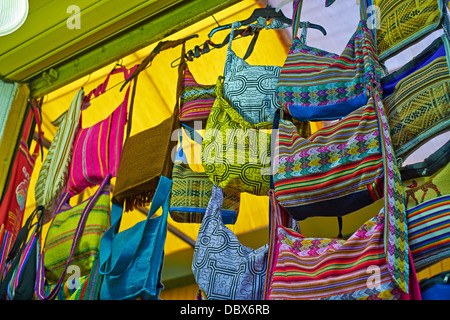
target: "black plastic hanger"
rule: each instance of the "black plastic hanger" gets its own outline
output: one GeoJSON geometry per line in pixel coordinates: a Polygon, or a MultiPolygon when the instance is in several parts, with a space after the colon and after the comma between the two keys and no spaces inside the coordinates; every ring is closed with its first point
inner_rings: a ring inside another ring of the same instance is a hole
{"type": "MultiPolygon", "coordinates": [[[[277,12],[276,8],[270,7],[272,6],[268,6],[264,8],[258,8],[253,11],[250,17],[244,20],[240,21],[241,25],[243,26],[253,23],[251,22],[256,22],[259,17],[262,17],[268,19],[272,18],[286,24],[292,25],[292,20],[286,17],[281,10],[277,12]]],[[[231,24],[227,25],[219,26],[210,31],[209,35],[207,36],[211,38],[216,32],[227,29],[231,29],[231,24]]],[[[318,30],[322,32],[324,36],[327,34],[325,29],[321,26],[313,23],[309,23],[308,27],[318,30]]]]}
{"type": "MultiPolygon", "coordinates": [[[[214,49],[218,49],[223,47],[229,43],[230,35],[231,34],[227,34],[227,35],[221,43],[217,44],[213,42],[209,39],[202,44],[201,45],[197,45],[192,49],[187,52],[186,51],[185,60],[189,61],[193,61],[194,58],[198,58],[202,55],[207,53],[214,49]]],[[[252,41],[253,45],[258,36],[260,29],[256,28],[246,27],[241,29],[235,29],[233,37],[236,40],[242,37],[250,36],[251,35],[255,35],[252,41]]],[[[253,50],[253,46],[251,44],[245,55],[244,60],[251,54],[253,50]]],[[[171,62],[171,67],[174,68],[180,64],[174,64],[181,59],[180,57],[171,62]]]]}

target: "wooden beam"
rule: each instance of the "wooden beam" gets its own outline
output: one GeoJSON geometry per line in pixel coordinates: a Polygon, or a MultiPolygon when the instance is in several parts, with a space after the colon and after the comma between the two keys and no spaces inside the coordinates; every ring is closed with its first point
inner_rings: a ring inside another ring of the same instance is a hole
{"type": "Polygon", "coordinates": [[[169,10],[165,10],[121,32],[61,63],[50,68],[42,72],[37,76],[29,80],[29,84],[32,97],[41,97],[59,88],[93,72],[126,56],[155,42],[159,41],[192,24],[199,21],[240,1],[240,0],[194,0],[190,1],[183,1],[169,10]]]}

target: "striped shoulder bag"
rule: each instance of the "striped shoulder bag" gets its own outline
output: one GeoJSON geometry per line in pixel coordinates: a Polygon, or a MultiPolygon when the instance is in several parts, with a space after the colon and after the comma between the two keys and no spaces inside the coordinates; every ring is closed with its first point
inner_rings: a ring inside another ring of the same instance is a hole
{"type": "MultiPolygon", "coordinates": [[[[73,154],[68,177],[67,188],[71,196],[81,193],[84,189],[98,185],[103,181],[107,174],[111,174],[111,177],[115,177],[120,160],[124,139],[124,133],[127,120],[127,109],[130,86],[129,85],[119,106],[105,119],[88,128],[82,128],[82,112],[80,116],[79,125],[73,147],[73,154]]],[[[83,98],[83,106],[89,104],[93,96],[97,97],[105,93],[111,76],[115,74],[123,74],[125,81],[137,66],[129,70],[125,67],[115,68],[109,73],[103,83],[102,83],[83,98]]]]}
{"type": "MultiPolygon", "coordinates": [[[[66,191],[56,209],[56,214],[53,219],[48,230],[44,244],[38,259],[36,287],[37,300],[54,300],[60,296],[60,291],[72,277],[68,273],[69,267],[79,278],[87,276],[97,267],[101,239],[110,226],[110,177],[109,173],[98,188],[95,194],[88,199],[73,207],[68,204],[70,196],[66,191]],[[51,286],[50,291],[47,286],[51,286]]],[[[98,295],[100,287],[97,285],[97,292],[91,296],[95,299],[98,295]]]]}
{"type": "Polygon", "coordinates": [[[286,113],[302,121],[327,120],[335,120],[343,117],[367,103],[369,95],[368,85],[373,81],[378,81],[382,71],[377,59],[376,49],[372,33],[367,24],[367,18],[365,1],[360,1],[360,21],[355,32],[349,40],[343,52],[339,55],[306,45],[306,29],[303,29],[303,35],[298,38],[297,33],[299,26],[303,0],[296,0],[293,4],[293,42],[280,73],[276,88],[277,101],[284,109],[286,113]]]}
{"type": "Polygon", "coordinates": [[[366,222],[352,235],[346,240],[327,238],[308,238],[295,231],[284,226],[282,220],[287,213],[280,207],[272,190],[269,195],[271,201],[269,258],[265,289],[265,300],[311,300],[315,299],[328,300],[381,300],[420,299],[420,294],[413,266],[410,274],[412,278],[410,282],[409,294],[405,294],[398,286],[391,276],[387,263],[384,247],[384,222],[385,218],[383,210],[375,217],[366,222]]]}
{"type": "Polygon", "coordinates": [[[444,259],[450,258],[450,165],[449,161],[450,157],[450,140],[445,145],[422,162],[405,166],[401,170],[403,180],[402,184],[405,195],[405,203],[407,210],[408,234],[408,240],[414,264],[417,271],[421,271],[444,259]]]}
{"type": "Polygon", "coordinates": [[[215,84],[207,85],[203,85],[198,83],[189,69],[186,64],[184,71],[183,79],[181,83],[182,89],[180,97],[180,121],[184,122],[204,120],[208,118],[210,112],[216,96],[215,93],[215,84]]]}
{"type": "Polygon", "coordinates": [[[366,105],[354,111],[332,126],[322,128],[307,138],[301,138],[293,122],[280,118],[279,123],[275,117],[274,128],[279,130],[275,136],[275,150],[273,156],[273,171],[274,193],[281,206],[285,208],[294,219],[299,220],[314,216],[342,216],[366,206],[380,198],[384,198],[384,207],[387,227],[385,229],[386,252],[390,269],[394,278],[402,289],[407,290],[408,258],[406,212],[404,205],[399,172],[390,140],[387,120],[377,86],[370,89],[370,98],[366,105]]]}

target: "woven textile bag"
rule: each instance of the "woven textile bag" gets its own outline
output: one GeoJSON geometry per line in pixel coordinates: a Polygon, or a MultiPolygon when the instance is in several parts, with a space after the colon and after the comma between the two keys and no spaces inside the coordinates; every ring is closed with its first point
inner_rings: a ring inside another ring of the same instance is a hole
{"type": "Polygon", "coordinates": [[[407,166],[403,168],[401,172],[404,179],[402,183],[405,194],[405,204],[407,208],[408,236],[409,245],[416,270],[421,271],[430,266],[438,262],[450,257],[450,165],[448,161],[450,153],[450,141],[446,145],[426,159],[424,162],[407,166]]]}
{"type": "Polygon", "coordinates": [[[145,300],[157,300],[162,289],[161,276],[164,254],[164,248],[167,232],[167,221],[169,205],[170,191],[172,184],[170,179],[162,176],[160,180],[146,219],[123,231],[119,232],[123,209],[117,205],[113,205],[111,216],[111,228],[107,231],[102,239],[100,249],[100,273],[104,276],[100,291],[100,300],[124,300],[141,298],[145,300]],[[154,217],[154,215],[162,207],[162,214],[154,217]]]}
{"type": "Polygon", "coordinates": [[[77,275],[81,277],[90,274],[100,251],[100,240],[110,225],[110,175],[107,175],[93,196],[74,207],[70,207],[67,203],[70,197],[68,193],[64,194],[57,208],[57,213],[52,221],[47,233],[43,249],[39,257],[36,289],[37,299],[42,300],[52,300],[56,298],[62,285],[70,278],[68,271],[69,266],[77,271],[77,275]],[[44,288],[49,285],[54,286],[50,292],[46,292],[44,288]]]}
{"type": "Polygon", "coordinates": [[[82,98],[84,94],[82,88],[76,94],[65,116],[60,119],[58,127],[48,151],[47,155],[41,167],[35,189],[35,199],[36,205],[44,205],[46,208],[46,214],[53,215],[55,209],[59,202],[61,196],[64,192],[66,188],[67,182],[73,150],[73,145],[78,127],[82,103],[82,98]]]}
{"type": "Polygon", "coordinates": [[[446,11],[449,2],[445,0],[425,0],[421,1],[409,0],[404,1],[390,0],[365,0],[368,6],[374,6],[377,10],[373,14],[380,15],[375,18],[376,28],[376,40],[377,48],[380,60],[384,60],[417,41],[438,28],[443,25],[444,29],[448,29],[448,19],[446,11]]]}
{"type": "Polygon", "coordinates": [[[35,290],[37,263],[37,258],[39,254],[39,245],[43,222],[44,212],[45,208],[39,205],[30,215],[19,232],[6,260],[6,267],[0,283],[0,300],[32,300],[35,290]],[[31,224],[35,219],[37,220],[35,224],[31,224]]]}
{"type": "Polygon", "coordinates": [[[270,134],[269,130],[272,126],[271,122],[265,122],[254,124],[248,122],[232,107],[230,103],[223,95],[223,77],[219,77],[216,86],[216,99],[207,122],[202,144],[202,164],[211,181],[216,185],[224,189],[231,189],[256,195],[266,195],[269,189],[270,171],[270,134]]]}
{"type": "Polygon", "coordinates": [[[180,98],[180,121],[184,122],[189,121],[204,120],[208,118],[215,99],[215,85],[202,85],[197,82],[187,66],[185,67],[182,83],[182,90],[180,98]]]}
{"type": "Polygon", "coordinates": [[[280,118],[278,112],[274,121],[274,128],[278,129],[275,145],[274,166],[274,188],[276,197],[282,206],[297,220],[302,220],[315,215],[326,216],[342,216],[355,211],[374,202],[383,196],[383,162],[376,108],[372,98],[366,105],[352,112],[335,124],[320,129],[307,138],[303,138],[298,132],[294,123],[280,118]]]}
{"type": "MultiPolygon", "coordinates": [[[[265,299],[281,299],[285,300],[298,299],[328,299],[347,300],[362,299],[366,300],[387,299],[406,299],[407,295],[396,285],[389,272],[384,249],[384,215],[383,210],[375,217],[366,222],[351,236],[346,240],[322,238],[307,238],[292,229],[284,227],[282,218],[287,214],[278,204],[272,190],[269,195],[271,203],[270,232],[271,244],[269,254],[268,270],[266,280],[265,299]]],[[[418,284],[413,271],[411,284],[415,290],[409,290],[413,298],[417,298],[418,284]]]]}
{"type": "MultiPolygon", "coordinates": [[[[140,132],[132,136],[129,136],[130,130],[128,130],[122,153],[122,157],[118,169],[112,201],[119,206],[123,206],[125,211],[129,211],[140,207],[144,207],[150,203],[158,185],[160,176],[171,177],[173,168],[172,159],[172,151],[176,146],[177,140],[172,138],[172,133],[180,127],[179,116],[180,109],[179,104],[182,88],[181,83],[186,63],[180,63],[178,70],[178,81],[176,97],[176,105],[171,116],[156,126],[140,132]]],[[[160,51],[169,49],[182,44],[181,58],[185,55],[185,42],[188,38],[180,40],[160,42],[157,46],[137,69],[132,73],[135,78],[133,92],[136,86],[137,76],[154,58],[160,51]]]]}
{"type": "MultiPolygon", "coordinates": [[[[273,117],[275,112],[280,106],[276,98],[276,86],[280,72],[281,67],[277,66],[259,65],[250,65],[242,58],[236,55],[232,48],[232,44],[235,30],[241,27],[241,22],[233,22],[231,28],[230,37],[224,69],[223,95],[229,101],[231,105],[243,118],[243,119],[251,124],[255,124],[273,121],[273,117]]],[[[258,20],[258,22],[249,26],[252,28],[281,29],[288,26],[274,19],[269,26],[263,18],[262,21],[258,20]]]]}
{"type": "MultiPolygon", "coordinates": [[[[99,259],[98,254],[92,266],[91,272],[89,274],[79,277],[72,276],[66,281],[59,286],[58,293],[54,300],[99,300],[100,296],[100,289],[102,282],[103,276],[99,272],[99,259]]],[[[56,287],[56,285],[49,285],[45,286],[44,293],[45,295],[49,295],[56,287]]]]}
{"type": "Polygon", "coordinates": [[[388,115],[391,137],[397,159],[404,159],[417,148],[438,134],[450,128],[450,48],[449,41],[447,35],[443,35],[437,39],[421,53],[397,71],[381,79],[383,90],[383,104],[388,115]]]}
{"type": "MultiPolygon", "coordinates": [[[[170,200],[170,207],[169,211],[171,216],[174,221],[182,223],[201,223],[206,210],[207,206],[212,194],[213,184],[205,172],[196,172],[191,169],[184,153],[182,143],[182,134],[180,129],[180,146],[175,159],[172,174],[172,186],[170,200]]],[[[239,213],[240,197],[240,193],[233,190],[225,190],[223,205],[221,212],[224,224],[235,224],[239,213]]],[[[189,128],[184,127],[188,130],[193,130],[189,128]]]]}
{"type": "Polygon", "coordinates": [[[41,120],[39,111],[32,101],[29,104],[31,108],[25,120],[22,137],[19,142],[18,150],[13,163],[10,178],[2,200],[0,204],[0,275],[4,269],[5,261],[22,225],[26,204],[31,176],[34,169],[36,159],[39,153],[39,149],[41,144],[41,139],[43,135],[41,131],[41,120]],[[38,129],[39,138],[36,144],[34,151],[30,152],[27,141],[32,127],[32,123],[35,118],[38,129]]]}
{"type": "MultiPolygon", "coordinates": [[[[275,197],[294,219],[302,219],[312,216],[341,216],[363,207],[384,195],[385,225],[385,250],[391,275],[402,290],[407,290],[408,276],[408,260],[406,210],[404,206],[400,176],[389,136],[389,128],[377,86],[371,89],[371,97],[366,105],[350,114],[335,125],[321,129],[306,139],[299,136],[294,125],[288,121],[280,119],[275,142],[273,177],[275,197]]],[[[274,128],[277,124],[275,119],[274,128]]]]}
{"type": "Polygon", "coordinates": [[[368,86],[372,81],[378,82],[381,75],[381,68],[377,59],[376,49],[372,33],[367,25],[366,7],[364,1],[360,1],[360,21],[355,32],[349,40],[343,52],[339,55],[305,45],[305,36],[297,37],[303,0],[296,0],[293,4],[293,42],[280,73],[276,89],[276,93],[279,103],[284,109],[286,113],[302,121],[309,120],[333,120],[341,118],[362,106],[366,105],[370,94],[368,86]]]}
{"type": "MultiPolygon", "coordinates": [[[[79,125],[74,143],[72,161],[71,160],[67,189],[72,196],[80,193],[86,188],[98,185],[103,181],[107,174],[111,174],[111,177],[115,177],[120,160],[123,145],[125,128],[127,121],[127,111],[129,91],[130,87],[128,86],[123,100],[117,108],[105,119],[88,128],[82,128],[82,113],[81,113],[79,125]]],[[[84,97],[83,101],[83,105],[87,105],[90,101],[92,96],[97,97],[106,92],[110,77],[116,73],[122,74],[126,80],[136,67],[129,70],[125,67],[120,67],[112,70],[101,84],[84,97]]]]}
{"type": "Polygon", "coordinates": [[[266,272],[268,248],[267,244],[255,250],[242,245],[234,233],[224,225],[220,214],[222,205],[223,197],[222,189],[214,185],[211,197],[197,237],[192,264],[192,268],[196,282],[209,300],[262,300],[263,296],[266,272]]]}

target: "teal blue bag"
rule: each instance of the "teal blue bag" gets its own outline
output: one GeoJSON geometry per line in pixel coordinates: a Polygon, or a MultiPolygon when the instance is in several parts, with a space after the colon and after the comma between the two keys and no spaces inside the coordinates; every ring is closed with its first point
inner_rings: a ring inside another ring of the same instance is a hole
{"type": "Polygon", "coordinates": [[[164,248],[167,232],[167,220],[169,208],[169,203],[172,181],[168,178],[161,176],[146,220],[140,222],[125,231],[118,232],[120,225],[123,211],[122,207],[112,204],[111,217],[111,225],[102,238],[100,245],[100,273],[104,275],[100,291],[100,300],[134,300],[138,298],[145,300],[157,300],[162,289],[161,276],[164,254],[164,248]],[[151,217],[162,207],[162,215],[151,217]]]}

